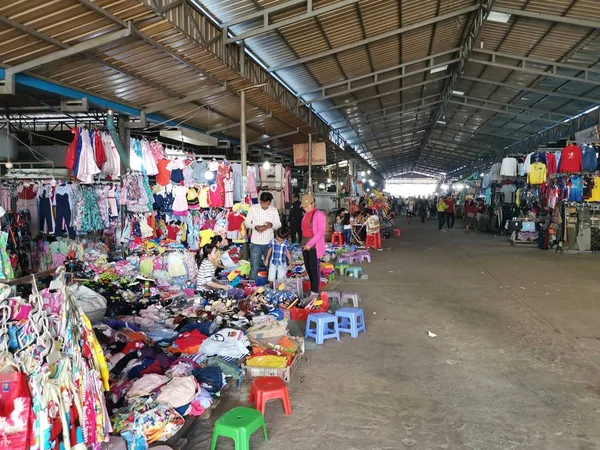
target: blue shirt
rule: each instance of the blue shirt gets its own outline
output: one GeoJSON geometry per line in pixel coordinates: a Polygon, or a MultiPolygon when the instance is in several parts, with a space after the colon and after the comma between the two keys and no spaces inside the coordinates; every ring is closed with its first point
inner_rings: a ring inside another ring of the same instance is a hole
{"type": "Polygon", "coordinates": [[[592,172],[596,171],[598,165],[598,161],[595,147],[591,146],[582,146],[582,153],[583,167],[584,171],[588,171],[592,172]]]}
{"type": "Polygon", "coordinates": [[[569,192],[569,201],[581,202],[583,199],[583,182],[582,177],[578,176],[571,176],[570,178],[571,184],[569,192]]]}
{"type": "Polygon", "coordinates": [[[287,265],[287,259],[286,254],[289,249],[289,244],[287,239],[280,243],[274,238],[269,245],[272,250],[272,255],[271,259],[270,264],[275,265],[287,265]]]}

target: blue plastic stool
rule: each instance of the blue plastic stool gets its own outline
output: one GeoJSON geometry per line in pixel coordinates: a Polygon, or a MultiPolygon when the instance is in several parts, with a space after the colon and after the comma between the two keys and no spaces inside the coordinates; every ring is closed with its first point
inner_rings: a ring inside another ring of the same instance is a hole
{"type": "Polygon", "coordinates": [[[322,344],[325,339],[335,338],[340,341],[338,326],[338,320],[335,315],[328,313],[317,313],[308,315],[305,332],[305,338],[311,337],[315,339],[318,345],[322,344]],[[311,323],[314,323],[314,328],[311,328],[311,323]],[[333,331],[330,327],[331,324],[333,327],[333,331]]]}
{"type": "Polygon", "coordinates": [[[352,266],[354,267],[349,267],[345,269],[345,274],[346,276],[350,276],[350,275],[355,278],[361,278],[359,277],[363,275],[363,272],[362,267],[358,266],[352,266]]]}
{"type": "Polygon", "coordinates": [[[345,332],[350,333],[351,337],[353,338],[357,338],[360,331],[366,331],[364,316],[362,309],[358,308],[344,307],[337,310],[335,314],[338,319],[341,319],[338,326],[339,332],[345,332]]]}

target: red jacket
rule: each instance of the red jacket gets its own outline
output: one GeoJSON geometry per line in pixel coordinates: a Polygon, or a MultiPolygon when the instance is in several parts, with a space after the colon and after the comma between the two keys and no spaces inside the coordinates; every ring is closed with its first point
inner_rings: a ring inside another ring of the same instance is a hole
{"type": "Polygon", "coordinates": [[[559,172],[571,172],[575,173],[583,171],[583,167],[582,154],[580,147],[574,145],[570,145],[562,149],[561,156],[559,166],[559,172]]]}

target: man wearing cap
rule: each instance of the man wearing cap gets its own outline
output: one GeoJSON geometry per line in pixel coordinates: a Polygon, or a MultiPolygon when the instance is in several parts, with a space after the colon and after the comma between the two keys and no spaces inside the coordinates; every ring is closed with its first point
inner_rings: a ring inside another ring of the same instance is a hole
{"type": "Polygon", "coordinates": [[[251,270],[250,275],[250,280],[256,280],[259,267],[268,250],[270,242],[274,239],[274,230],[281,228],[281,223],[278,211],[275,207],[271,205],[273,197],[271,193],[267,192],[261,192],[259,199],[259,204],[250,206],[245,222],[246,228],[252,230],[250,249],[251,270]]]}
{"type": "Polygon", "coordinates": [[[302,198],[302,207],[305,213],[302,223],[302,235],[303,255],[304,263],[311,285],[311,296],[318,295],[320,282],[320,259],[325,255],[325,244],[326,218],[324,213],[315,207],[315,199],[313,195],[309,194],[305,194],[302,198]]]}

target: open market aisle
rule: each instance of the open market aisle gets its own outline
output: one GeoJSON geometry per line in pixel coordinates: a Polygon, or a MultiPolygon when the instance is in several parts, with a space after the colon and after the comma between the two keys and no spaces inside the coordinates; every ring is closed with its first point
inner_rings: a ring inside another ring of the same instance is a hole
{"type": "MultiPolygon", "coordinates": [[[[598,260],[596,255],[560,255],[531,248],[510,248],[506,238],[466,233],[461,229],[438,233],[435,222],[406,224],[402,217],[403,237],[384,242],[385,251],[373,253],[373,263],[364,265],[370,279],[364,281],[344,279],[337,289],[360,292],[368,330],[355,340],[345,335],[340,343],[331,340],[306,355],[289,385],[294,413],[286,417],[277,401],[267,406],[266,417],[270,440],[266,444],[258,432],[251,439],[251,449],[490,449],[600,449],[600,343],[598,295],[598,260]],[[438,337],[428,337],[429,330],[438,337]]],[[[247,402],[247,382],[241,390],[231,389],[211,419],[198,425],[185,449],[209,449],[213,421],[229,408],[247,402]]],[[[221,437],[217,449],[233,449],[233,443],[221,437]]]]}

